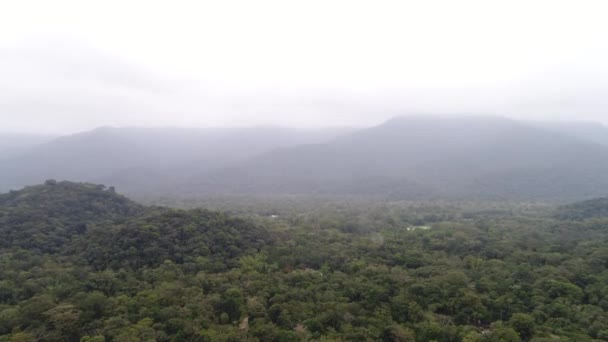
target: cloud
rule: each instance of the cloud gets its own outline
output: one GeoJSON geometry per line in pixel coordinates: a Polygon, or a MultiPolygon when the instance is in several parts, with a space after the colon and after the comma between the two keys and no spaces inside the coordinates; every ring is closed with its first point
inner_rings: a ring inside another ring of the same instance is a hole
{"type": "Polygon", "coordinates": [[[608,121],[608,71],[606,65],[608,47],[602,34],[608,29],[600,2],[579,7],[561,1],[515,2],[500,5],[467,0],[457,3],[384,3],[372,6],[360,1],[312,2],[296,5],[273,1],[216,3],[182,2],[173,6],[154,2],[108,2],[101,6],[62,1],[32,6],[14,2],[12,10],[0,13],[0,117],[3,130],[65,133],[104,125],[127,126],[197,126],[292,125],[297,126],[372,125],[397,115],[420,113],[505,115],[510,117],[608,121]]]}

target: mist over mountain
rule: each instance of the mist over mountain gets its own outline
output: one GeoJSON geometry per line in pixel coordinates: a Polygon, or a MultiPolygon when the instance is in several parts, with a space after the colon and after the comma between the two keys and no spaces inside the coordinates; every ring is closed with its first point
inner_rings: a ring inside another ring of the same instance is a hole
{"type": "Polygon", "coordinates": [[[214,168],[245,160],[258,154],[275,148],[326,141],[348,131],[348,129],[323,129],[315,130],[272,127],[202,129],[178,128],[119,128],[103,127],[90,131],[61,137],[44,144],[39,145],[6,159],[0,173],[0,189],[14,189],[30,184],[39,183],[49,178],[96,182],[115,185],[128,192],[142,192],[152,188],[157,191],[173,184],[176,180],[214,168]]]}
{"type": "Polygon", "coordinates": [[[31,1],[2,1],[0,19],[0,342],[130,342],[135,341],[258,342],[369,341],[398,342],[608,342],[608,26],[606,1],[255,1],[31,1]]]}
{"type": "Polygon", "coordinates": [[[0,133],[0,160],[4,158],[15,156],[25,152],[26,151],[37,146],[48,142],[55,138],[55,136],[49,135],[20,134],[0,133]]]}
{"type": "Polygon", "coordinates": [[[384,124],[341,137],[329,143],[288,148],[266,153],[242,164],[202,176],[199,191],[206,192],[286,193],[372,195],[406,199],[439,198],[545,199],[569,199],[600,195],[608,192],[608,149],[596,143],[564,134],[539,129],[513,120],[483,117],[435,118],[413,116],[390,120],[384,124]]]}
{"type": "Polygon", "coordinates": [[[375,127],[357,130],[341,129],[297,129],[270,127],[205,129],[175,128],[116,128],[106,127],[59,138],[32,146],[26,144],[16,149],[12,157],[5,158],[0,174],[0,189],[13,189],[40,182],[50,178],[101,183],[118,187],[122,191],[137,196],[159,196],[168,195],[203,196],[223,194],[305,194],[347,196],[371,196],[402,199],[479,199],[574,200],[606,195],[608,191],[608,131],[603,125],[593,123],[525,122],[496,117],[461,116],[457,117],[408,116],[395,118],[375,127]]]}
{"type": "Polygon", "coordinates": [[[596,122],[576,121],[563,122],[557,121],[534,121],[530,122],[526,122],[540,129],[564,134],[584,140],[589,141],[608,146],[608,127],[596,122]]]}

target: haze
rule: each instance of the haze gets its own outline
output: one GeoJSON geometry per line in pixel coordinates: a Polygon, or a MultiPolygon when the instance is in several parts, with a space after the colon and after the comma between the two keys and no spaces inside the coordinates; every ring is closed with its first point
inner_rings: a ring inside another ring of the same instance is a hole
{"type": "Polygon", "coordinates": [[[558,0],[400,0],[270,0],[162,1],[152,0],[56,1],[0,0],[0,342],[243,341],[588,342],[608,341],[608,0],[558,0]]]}
{"type": "Polygon", "coordinates": [[[334,126],[370,126],[395,116],[414,113],[495,115],[531,119],[608,121],[604,108],[608,105],[608,53],[606,13],[608,6],[604,1],[458,1],[393,2],[325,1],[288,2],[284,1],[231,1],[213,2],[107,1],[94,3],[78,1],[13,1],[0,4],[0,131],[63,134],[105,126],[194,126],[198,127],[270,125],[309,127],[334,126]]]}

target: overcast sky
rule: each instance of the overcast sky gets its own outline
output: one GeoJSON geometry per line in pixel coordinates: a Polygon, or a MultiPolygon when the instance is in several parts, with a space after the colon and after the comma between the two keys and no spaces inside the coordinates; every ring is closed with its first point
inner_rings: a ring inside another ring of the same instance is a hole
{"type": "Polygon", "coordinates": [[[374,124],[393,116],[411,113],[486,114],[535,119],[585,120],[608,121],[608,0],[444,1],[312,1],[225,1],[80,1],[37,1],[19,0],[0,3],[0,131],[68,133],[103,126],[246,126],[250,125],[321,126],[357,126],[374,124]]]}

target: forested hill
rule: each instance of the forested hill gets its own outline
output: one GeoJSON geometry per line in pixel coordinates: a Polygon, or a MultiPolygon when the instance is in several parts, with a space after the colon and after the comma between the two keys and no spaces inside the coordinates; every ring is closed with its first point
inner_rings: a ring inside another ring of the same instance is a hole
{"type": "Polygon", "coordinates": [[[344,202],[274,203],[278,216],[264,218],[252,213],[247,220],[203,209],[183,210],[141,206],[100,185],[50,181],[0,196],[0,341],[124,342],[129,341],[262,341],[266,342],[305,341],[523,342],[567,341],[588,342],[608,341],[608,217],[588,220],[555,219],[555,209],[525,204],[461,203],[344,202]]]}
{"type": "Polygon", "coordinates": [[[27,187],[21,190],[0,195],[0,233],[4,237],[0,242],[0,248],[10,249],[21,248],[40,254],[76,254],[87,259],[90,265],[102,270],[109,267],[139,267],[143,265],[157,265],[166,260],[182,262],[204,256],[218,259],[222,268],[231,263],[223,259],[237,257],[247,251],[254,251],[269,240],[269,235],[262,229],[243,220],[227,217],[221,213],[202,210],[181,211],[157,207],[143,207],[116,193],[113,188],[85,183],[59,182],[48,180],[45,184],[27,187]]]}
{"type": "Polygon", "coordinates": [[[19,247],[48,252],[54,252],[64,248],[73,236],[87,233],[88,229],[97,225],[104,226],[124,221],[143,212],[143,207],[114,192],[113,188],[107,189],[103,186],[83,183],[59,182],[48,180],[45,184],[27,187],[21,190],[0,195],[0,233],[3,237],[0,241],[2,248],[19,247]]]}
{"type": "Polygon", "coordinates": [[[123,219],[141,212],[143,207],[123,196],[116,193],[113,187],[108,188],[102,185],[86,183],[75,183],[67,181],[58,182],[54,180],[47,180],[44,184],[26,187],[21,190],[0,194],[0,208],[7,210],[26,210],[29,216],[43,216],[50,219],[58,218],[85,221],[98,221],[123,219]]]}
{"type": "Polygon", "coordinates": [[[582,220],[604,218],[608,218],[608,198],[602,197],[571,204],[560,207],[556,215],[559,219],[574,220],[582,220]]]}

